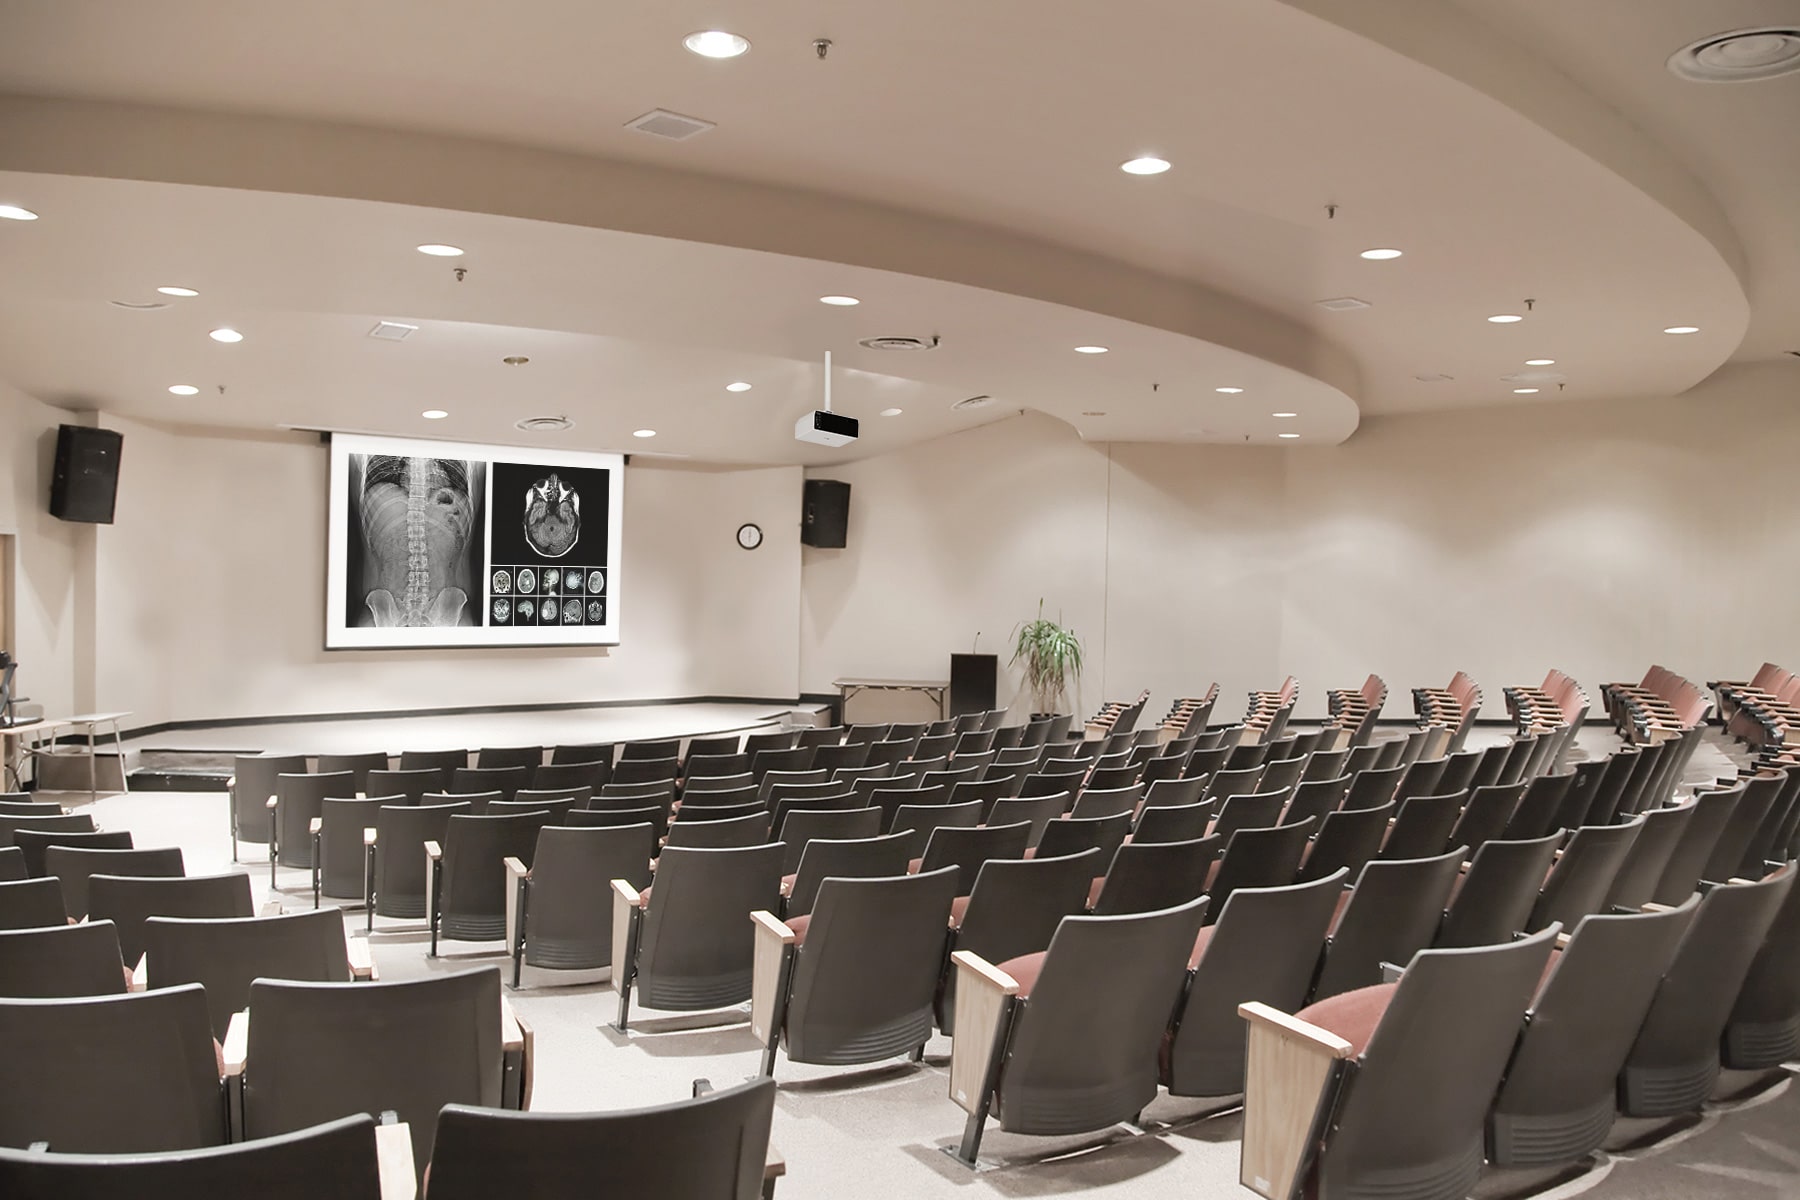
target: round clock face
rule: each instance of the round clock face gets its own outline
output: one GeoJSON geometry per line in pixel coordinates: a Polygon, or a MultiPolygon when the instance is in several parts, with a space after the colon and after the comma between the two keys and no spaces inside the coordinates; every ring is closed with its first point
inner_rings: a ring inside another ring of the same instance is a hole
{"type": "Polygon", "coordinates": [[[763,537],[760,527],[752,523],[747,523],[740,526],[736,533],[737,541],[740,547],[747,550],[754,550],[761,544],[763,537]]]}

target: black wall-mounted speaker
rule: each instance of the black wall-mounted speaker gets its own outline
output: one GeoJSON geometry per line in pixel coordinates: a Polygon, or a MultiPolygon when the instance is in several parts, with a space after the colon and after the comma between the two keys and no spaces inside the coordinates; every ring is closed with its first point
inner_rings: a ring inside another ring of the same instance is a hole
{"type": "Polygon", "coordinates": [[[66,521],[105,524],[113,523],[123,436],[116,431],[64,424],[59,426],[50,500],[50,515],[66,521]]]}
{"type": "Polygon", "coordinates": [[[833,480],[807,479],[804,483],[801,540],[804,545],[822,548],[844,548],[847,543],[848,508],[851,484],[833,480]]]}

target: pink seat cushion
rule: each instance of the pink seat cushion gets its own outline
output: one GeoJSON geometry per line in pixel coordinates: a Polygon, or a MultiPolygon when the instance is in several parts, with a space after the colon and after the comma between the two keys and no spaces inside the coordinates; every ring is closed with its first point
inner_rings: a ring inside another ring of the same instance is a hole
{"type": "Polygon", "coordinates": [[[1006,960],[996,965],[1000,970],[1014,979],[1019,985],[1018,998],[1027,999],[1042,970],[1047,952],[1037,952],[1006,960]]]}
{"type": "Polygon", "coordinates": [[[1217,926],[1207,926],[1202,928],[1196,938],[1188,964],[1190,970],[1197,968],[1217,926]]]}
{"type": "Polygon", "coordinates": [[[970,896],[958,896],[952,901],[950,923],[951,928],[959,928],[963,921],[970,900],[970,896]]]}
{"type": "Polygon", "coordinates": [[[794,935],[794,945],[799,946],[804,944],[810,923],[810,913],[786,918],[785,923],[794,935]]]}
{"type": "Polygon", "coordinates": [[[1214,860],[1209,867],[1206,879],[1206,887],[1209,891],[1216,880],[1223,859],[1222,855],[1220,858],[1214,860]]]}
{"type": "Polygon", "coordinates": [[[1354,889],[1346,888],[1340,896],[1336,904],[1329,928],[1328,933],[1335,934],[1344,913],[1354,894],[1354,889]]]}
{"type": "Polygon", "coordinates": [[[1308,1006],[1295,1015],[1299,1018],[1339,1036],[1351,1044],[1353,1057],[1360,1057],[1365,1051],[1399,984],[1378,984],[1345,992],[1308,1006]]]}
{"type": "Polygon", "coordinates": [[[1105,876],[1099,876],[1092,879],[1086,902],[1086,906],[1090,909],[1094,907],[1106,883],[1105,876]]]}

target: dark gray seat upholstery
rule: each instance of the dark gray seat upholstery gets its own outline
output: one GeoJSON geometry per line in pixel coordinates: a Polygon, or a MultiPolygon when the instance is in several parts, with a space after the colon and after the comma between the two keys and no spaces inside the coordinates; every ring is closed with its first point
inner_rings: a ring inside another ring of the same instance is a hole
{"type": "Polygon", "coordinates": [[[250,988],[250,1019],[242,1084],[242,1111],[246,1137],[262,1137],[291,1132],[344,1116],[393,1111],[410,1126],[416,1170],[429,1164],[436,1114],[446,1104],[462,1102],[500,1108],[504,1095],[500,972],[491,966],[407,982],[351,984],[256,980],[250,988]]]}
{"type": "Polygon", "coordinates": [[[600,763],[610,766],[614,760],[615,750],[613,743],[596,743],[592,744],[581,744],[559,745],[551,750],[550,765],[566,765],[600,763]]]}
{"type": "Polygon", "coordinates": [[[26,929],[66,925],[68,918],[60,882],[54,875],[40,878],[0,882],[0,929],[26,929]]]}
{"type": "Polygon", "coordinates": [[[233,861],[238,858],[238,841],[271,842],[272,818],[266,803],[276,795],[277,775],[305,773],[307,766],[305,756],[296,755],[273,756],[237,756],[233,761],[233,774],[229,782],[228,814],[230,821],[233,861]]]}
{"type": "Polygon", "coordinates": [[[0,931],[0,996],[11,998],[47,998],[116,995],[127,991],[117,934],[109,920],[0,931]]]}
{"type": "Polygon", "coordinates": [[[1366,769],[1354,775],[1345,798],[1339,807],[1345,810],[1382,806],[1394,800],[1395,792],[1401,776],[1406,769],[1402,767],[1366,769]]]}
{"type": "Polygon", "coordinates": [[[1237,1013],[1238,1004],[1251,997],[1286,1011],[1296,1011],[1303,1005],[1327,935],[1327,931],[1348,874],[1341,869],[1316,881],[1279,887],[1241,889],[1233,893],[1214,922],[1199,933],[1189,961],[1190,980],[1171,1026],[1172,1032],[1161,1058],[1161,1082],[1176,1096],[1217,1096],[1238,1093],[1244,1089],[1246,1026],[1237,1013]]]}
{"type": "Polygon", "coordinates": [[[1697,897],[1678,909],[1652,913],[1583,916],[1537,993],[1487,1121],[1487,1155],[1498,1166],[1545,1165],[1578,1160],[1602,1144],[1615,1119],[1615,1081],[1656,989],[1695,913],[1697,897]]]}
{"type": "Polygon", "coordinates": [[[351,978],[342,917],[336,910],[322,909],[277,916],[203,919],[157,916],[145,920],[141,931],[147,987],[156,989],[195,983],[204,986],[214,1037],[223,1040],[232,1014],[249,1004],[251,982],[258,978],[326,982],[348,982],[351,978]]]}
{"type": "Polygon", "coordinates": [[[620,996],[617,1029],[627,1029],[634,989],[647,1006],[690,1012],[740,1003],[750,997],[754,941],[748,913],[779,910],[784,848],[779,842],[723,849],[665,847],[660,857],[653,893],[631,897],[614,890],[615,948],[614,985],[620,996]],[[627,940],[623,953],[616,946],[622,932],[627,940]]]}
{"type": "Polygon", "coordinates": [[[450,818],[441,847],[442,857],[431,860],[430,894],[431,955],[436,956],[439,938],[473,941],[495,940],[505,938],[508,891],[505,860],[512,857],[531,867],[540,830],[549,817],[540,811],[500,815],[455,814],[450,818]]]}
{"type": "Polygon", "coordinates": [[[536,789],[582,787],[597,791],[610,779],[610,762],[564,763],[553,762],[538,766],[532,773],[530,786],[536,789]]]}
{"type": "Polygon", "coordinates": [[[96,875],[89,878],[89,920],[110,920],[115,923],[124,960],[134,964],[143,952],[143,924],[152,916],[211,918],[249,917],[254,914],[249,877],[244,873],[169,878],[96,875]]]}
{"type": "Polygon", "coordinates": [[[0,1145],[23,1148],[41,1140],[65,1153],[122,1153],[178,1150],[222,1144],[227,1134],[219,1075],[202,987],[191,986],[144,993],[73,999],[0,1000],[0,1046],[6,1046],[8,1080],[32,1085],[0,1087],[0,1145]]]}
{"type": "Polygon", "coordinates": [[[933,1007],[959,871],[954,866],[910,876],[902,873],[853,879],[835,873],[821,884],[809,913],[778,926],[757,925],[758,939],[774,938],[769,929],[793,931],[772,972],[766,972],[753,999],[753,1031],[764,1044],[763,1074],[772,1075],[777,1048],[784,1045],[791,1061],[830,1065],[862,1064],[905,1053],[918,1057],[931,1034],[933,1007]]]}
{"type": "Polygon", "coordinates": [[[1282,818],[1285,823],[1312,818],[1322,823],[1328,815],[1338,810],[1346,797],[1351,781],[1347,775],[1304,780],[1298,784],[1282,818]]]}
{"type": "Polygon", "coordinates": [[[1382,982],[1382,963],[1404,964],[1433,941],[1462,862],[1461,848],[1433,858],[1370,862],[1362,871],[1333,928],[1313,993],[1314,1001],[1382,982]]]}
{"type": "Polygon", "coordinates": [[[50,846],[65,846],[91,849],[128,850],[133,847],[132,834],[127,830],[80,832],[72,832],[19,828],[14,831],[14,843],[21,853],[27,877],[35,877],[47,874],[46,853],[50,846]]]}
{"type": "Polygon", "coordinates": [[[667,817],[657,806],[633,807],[628,805],[623,807],[604,807],[571,810],[563,824],[568,827],[583,828],[613,828],[641,824],[653,825],[658,842],[667,833],[667,817]]]}
{"type": "Polygon", "coordinates": [[[374,1120],[362,1114],[278,1137],[207,1148],[149,1154],[63,1154],[0,1149],[0,1194],[15,1200],[110,1200],[123,1196],[153,1198],[254,1196],[261,1200],[308,1200],[328,1196],[336,1200],[382,1200],[374,1120]]]}
{"type": "Polygon", "coordinates": [[[430,1193],[432,1200],[489,1200],[498,1195],[549,1196],[570,1186],[571,1181],[603,1176],[609,1191],[638,1200],[754,1200],[764,1194],[763,1181],[776,1088],[773,1081],[761,1078],[685,1101],[646,1108],[594,1113],[516,1113],[451,1104],[438,1115],[430,1193]]]}
{"type": "Polygon", "coordinates": [[[179,847],[137,848],[126,850],[112,850],[54,845],[46,850],[45,860],[46,874],[61,879],[64,901],[71,916],[80,917],[88,912],[89,880],[94,875],[130,876],[165,878],[180,877],[185,874],[183,855],[179,847]]]}
{"type": "Polygon", "coordinates": [[[381,806],[376,815],[377,840],[366,868],[373,893],[373,903],[367,906],[366,928],[373,930],[373,916],[417,919],[427,916],[427,861],[423,845],[428,841],[443,843],[451,816],[470,812],[468,803],[381,806]]]}
{"type": "Polygon", "coordinates": [[[1474,853],[1467,870],[1453,888],[1453,896],[1434,944],[1441,949],[1499,944],[1526,930],[1545,878],[1550,869],[1561,837],[1551,835],[1531,840],[1489,840],[1474,853]]]}
{"type": "Polygon", "coordinates": [[[516,899],[519,909],[513,946],[514,986],[519,986],[522,964],[561,970],[598,969],[612,964],[611,879],[623,879],[641,891],[651,883],[650,861],[656,851],[656,828],[648,823],[612,828],[543,827],[538,831],[535,857],[527,874],[519,880],[516,899]]]}

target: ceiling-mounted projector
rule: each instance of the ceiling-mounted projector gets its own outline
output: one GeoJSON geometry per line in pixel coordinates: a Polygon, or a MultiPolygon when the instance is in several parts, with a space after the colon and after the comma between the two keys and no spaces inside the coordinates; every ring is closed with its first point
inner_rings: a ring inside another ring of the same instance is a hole
{"type": "Polygon", "coordinates": [[[823,409],[804,414],[797,419],[795,426],[795,440],[834,448],[844,446],[857,439],[859,432],[859,420],[831,411],[831,351],[825,351],[825,360],[823,409]]]}
{"type": "Polygon", "coordinates": [[[797,440],[832,447],[841,447],[857,439],[859,431],[859,420],[827,410],[818,410],[802,415],[795,423],[795,436],[797,440]]]}

